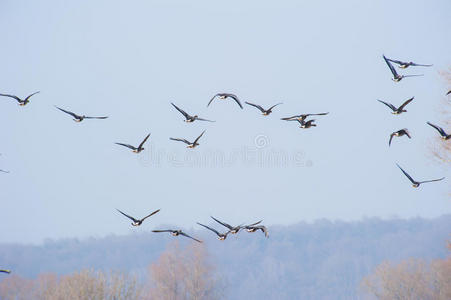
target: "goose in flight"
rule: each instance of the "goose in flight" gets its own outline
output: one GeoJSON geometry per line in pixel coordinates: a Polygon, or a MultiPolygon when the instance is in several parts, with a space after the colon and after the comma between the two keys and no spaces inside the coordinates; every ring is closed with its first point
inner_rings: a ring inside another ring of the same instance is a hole
{"type": "Polygon", "coordinates": [[[403,112],[407,112],[407,110],[404,110],[405,106],[411,102],[412,100],[413,102],[414,97],[411,98],[405,101],[402,105],[397,108],[393,105],[391,104],[378,99],[376,100],[384,104],[392,110],[392,114],[393,114],[397,115],[402,113],[403,112]]]}
{"type": "Polygon", "coordinates": [[[148,215],[141,219],[136,219],[131,216],[128,215],[118,209],[117,210],[117,211],[134,222],[131,223],[132,226],[140,226],[143,222],[144,220],[153,215],[159,212],[161,210],[159,209],[157,210],[148,215]]]}
{"type": "Polygon", "coordinates": [[[202,226],[207,229],[208,229],[213,232],[217,235],[219,240],[224,240],[228,237],[226,236],[231,232],[229,231],[228,231],[224,233],[220,233],[216,230],[210,227],[200,223],[196,223],[201,226],[202,226]]]}
{"type": "Polygon", "coordinates": [[[29,95],[25,98],[24,99],[20,99],[20,98],[14,95],[2,94],[0,94],[0,96],[3,96],[12,98],[16,100],[20,106],[24,106],[30,102],[29,99],[34,95],[38,93],[40,93],[40,90],[29,95]]]}
{"type": "Polygon", "coordinates": [[[202,137],[203,133],[204,135],[205,129],[192,143],[185,139],[175,138],[171,138],[169,139],[175,141],[179,141],[183,142],[188,145],[187,148],[194,148],[199,145],[198,140],[202,137]]]}
{"type": "Polygon", "coordinates": [[[389,59],[388,59],[389,61],[398,65],[399,67],[400,68],[405,69],[409,67],[410,66],[418,66],[429,67],[433,65],[431,64],[418,64],[411,62],[405,62],[397,60],[389,59]]]}
{"type": "Polygon", "coordinates": [[[313,127],[316,127],[317,125],[312,123],[316,120],[314,119],[313,119],[306,121],[302,120],[302,121],[297,120],[301,125],[300,124],[300,128],[304,128],[305,129],[313,127]]]}
{"type": "Polygon", "coordinates": [[[4,273],[9,274],[11,273],[11,270],[1,269],[0,268],[0,273],[4,273]]]}
{"type": "Polygon", "coordinates": [[[425,183],[439,181],[443,180],[446,177],[439,178],[441,179],[437,179],[422,181],[416,181],[405,171],[397,164],[396,164],[398,167],[411,182],[413,187],[416,188],[420,186],[420,184],[425,183]]]}
{"type": "Polygon", "coordinates": [[[145,149],[146,148],[143,148],[144,143],[146,142],[150,135],[150,133],[149,133],[140,144],[137,148],[131,145],[127,144],[119,143],[114,143],[118,145],[119,145],[132,149],[132,152],[136,153],[140,153],[141,151],[145,149]]]}
{"type": "Polygon", "coordinates": [[[74,113],[63,109],[56,106],[55,107],[61,111],[74,117],[73,121],[74,120],[76,122],[80,122],[84,120],[85,119],[105,119],[109,118],[107,116],[97,117],[93,117],[82,115],[78,115],[74,113]]]}
{"type": "Polygon", "coordinates": [[[392,80],[396,82],[398,82],[402,80],[403,78],[419,76],[423,76],[425,74],[413,75],[399,75],[394,67],[390,62],[384,55],[383,57],[386,63],[390,69],[390,72],[391,70],[393,76],[392,80]]]}
{"type": "Polygon", "coordinates": [[[427,124],[436,129],[439,133],[442,139],[447,140],[451,139],[451,134],[447,134],[444,130],[444,129],[440,127],[429,122],[427,122],[427,124]]]}
{"type": "Polygon", "coordinates": [[[264,116],[266,116],[272,113],[272,109],[276,106],[281,105],[279,104],[284,104],[282,103],[278,103],[272,106],[266,110],[261,106],[259,105],[248,102],[244,102],[247,104],[251,106],[255,107],[261,111],[264,116]]]}
{"type": "Polygon", "coordinates": [[[243,107],[237,96],[233,94],[227,93],[216,93],[218,94],[214,95],[208,103],[207,106],[207,108],[216,97],[217,97],[222,100],[224,100],[228,98],[232,98],[240,107],[242,110],[243,108],[243,107]]]}
{"type": "Polygon", "coordinates": [[[281,120],[290,121],[304,121],[307,117],[315,115],[326,115],[330,112],[327,112],[323,113],[319,113],[309,114],[305,114],[297,115],[290,117],[281,118],[281,120]]]}
{"type": "Polygon", "coordinates": [[[157,233],[164,232],[168,232],[172,234],[173,236],[177,236],[181,235],[187,237],[196,241],[200,243],[202,243],[202,241],[192,237],[185,233],[181,230],[153,230],[151,231],[157,233]]]}
{"type": "MultiPolygon", "coordinates": [[[[211,218],[220,224],[224,226],[230,230],[228,231],[232,234],[235,234],[239,232],[240,229],[245,228],[242,226],[243,224],[236,226],[232,226],[224,222],[220,221],[212,216],[211,217],[211,218]]],[[[261,220],[257,222],[252,224],[246,225],[249,226],[253,226],[258,224],[262,222],[262,220],[261,220]]]]}
{"type": "Polygon", "coordinates": [[[411,137],[407,129],[405,128],[400,130],[399,130],[392,133],[391,133],[389,141],[389,147],[391,144],[392,140],[394,136],[399,137],[406,135],[410,140],[411,137]]]}
{"type": "Polygon", "coordinates": [[[183,110],[176,106],[175,104],[171,103],[175,109],[176,108],[185,118],[185,120],[184,121],[188,123],[194,122],[196,120],[202,121],[215,122],[207,119],[200,118],[196,115],[192,116],[187,113],[183,110]]]}
{"type": "Polygon", "coordinates": [[[269,238],[269,234],[268,231],[266,227],[262,225],[259,225],[255,226],[247,226],[245,227],[246,231],[252,233],[257,231],[260,230],[265,234],[265,237],[269,238]]]}

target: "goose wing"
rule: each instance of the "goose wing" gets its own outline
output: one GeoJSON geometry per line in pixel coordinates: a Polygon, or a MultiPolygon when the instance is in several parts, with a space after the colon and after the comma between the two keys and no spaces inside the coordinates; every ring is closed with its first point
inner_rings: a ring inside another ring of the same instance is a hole
{"type": "Polygon", "coordinates": [[[195,238],[183,232],[179,232],[181,233],[179,234],[194,240],[200,243],[202,243],[202,241],[195,238]]]}
{"type": "Polygon", "coordinates": [[[265,109],[259,105],[251,103],[246,101],[245,103],[251,106],[255,107],[261,111],[261,112],[265,112],[265,109]]]}
{"type": "Polygon", "coordinates": [[[215,234],[216,232],[216,235],[220,236],[220,233],[216,230],[210,227],[203,224],[197,222],[197,224],[204,227],[205,228],[209,229],[209,230],[214,232],[215,234]]]}
{"type": "Polygon", "coordinates": [[[74,113],[63,109],[56,106],[55,107],[61,111],[74,117],[75,118],[80,118],[80,116],[74,113]]]}
{"type": "Polygon", "coordinates": [[[220,224],[226,227],[231,230],[234,228],[230,225],[224,222],[222,222],[212,216],[211,217],[211,218],[220,224]]]}
{"type": "Polygon", "coordinates": [[[278,103],[274,105],[269,108],[268,111],[270,111],[275,107],[284,103],[278,103]]]}
{"type": "Polygon", "coordinates": [[[233,94],[225,94],[226,96],[231,98],[239,105],[242,110],[243,108],[243,107],[237,96],[233,94]]]}
{"type": "Polygon", "coordinates": [[[192,117],[183,110],[176,106],[175,104],[171,103],[173,107],[177,109],[186,119],[190,119],[188,118],[192,117]]]}
{"type": "Polygon", "coordinates": [[[195,140],[193,143],[194,144],[196,144],[201,137],[202,137],[205,132],[205,129],[195,140]]]}
{"type": "Polygon", "coordinates": [[[395,106],[391,104],[378,99],[376,100],[384,104],[394,111],[396,110],[396,107],[395,106]]]}
{"type": "Polygon", "coordinates": [[[28,101],[32,96],[38,93],[40,93],[40,91],[36,91],[38,92],[35,92],[31,94],[24,99],[24,101],[28,101]]]}
{"type": "Polygon", "coordinates": [[[135,222],[139,222],[140,221],[136,219],[131,216],[128,215],[118,209],[116,210],[126,217],[135,222]]]}
{"type": "Polygon", "coordinates": [[[384,55],[383,57],[386,63],[390,69],[390,70],[392,73],[394,77],[398,77],[399,76],[396,70],[390,62],[384,55]]]}
{"type": "Polygon", "coordinates": [[[138,149],[142,148],[142,147],[149,137],[150,135],[150,133],[149,133],[140,144],[138,147],[138,149]]]}
{"type": "Polygon", "coordinates": [[[18,97],[14,95],[4,94],[0,94],[0,96],[3,96],[12,98],[19,102],[23,101],[18,97]]]}
{"type": "Polygon", "coordinates": [[[395,134],[396,133],[392,133],[390,136],[389,142],[389,146],[391,146],[391,143],[393,138],[395,134]]]}
{"type": "Polygon", "coordinates": [[[211,103],[216,97],[221,95],[221,93],[217,93],[219,94],[215,94],[210,100],[207,105],[207,108],[211,103]]]}
{"type": "Polygon", "coordinates": [[[205,119],[197,117],[196,120],[203,121],[212,122],[216,122],[216,121],[205,119]]]}
{"type": "Polygon", "coordinates": [[[176,141],[180,141],[185,143],[186,144],[190,145],[191,144],[188,140],[179,138],[172,138],[171,136],[170,140],[176,141]]]}
{"type": "Polygon", "coordinates": [[[397,109],[402,110],[403,110],[407,104],[409,104],[412,100],[413,102],[414,97],[411,98],[407,100],[397,109]]]}
{"type": "Polygon", "coordinates": [[[115,143],[115,144],[123,146],[129,148],[133,150],[136,150],[137,148],[131,145],[127,144],[119,143],[115,143]]]}
{"type": "Polygon", "coordinates": [[[83,118],[88,119],[107,119],[108,117],[109,116],[94,117],[86,116],[83,118]]]}
{"type": "Polygon", "coordinates": [[[421,184],[424,183],[433,182],[440,181],[444,179],[445,179],[445,177],[441,177],[443,178],[437,179],[422,181],[418,182],[421,184]]]}
{"type": "Polygon", "coordinates": [[[141,219],[141,221],[143,221],[149,217],[159,212],[161,210],[159,209],[155,211],[141,219]]]}
{"type": "Polygon", "coordinates": [[[429,122],[427,122],[427,124],[434,128],[438,131],[441,136],[445,136],[447,135],[443,128],[440,127],[429,122]]]}
{"type": "Polygon", "coordinates": [[[396,164],[398,167],[410,181],[414,184],[417,182],[405,171],[397,164],[396,164]]]}

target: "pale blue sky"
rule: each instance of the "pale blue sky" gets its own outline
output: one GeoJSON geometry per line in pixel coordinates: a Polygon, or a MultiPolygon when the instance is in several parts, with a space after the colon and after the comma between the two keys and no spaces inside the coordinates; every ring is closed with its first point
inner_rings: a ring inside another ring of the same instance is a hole
{"type": "Polygon", "coordinates": [[[449,167],[435,163],[428,152],[428,143],[439,142],[436,131],[426,125],[426,120],[441,124],[440,101],[447,87],[437,72],[451,67],[451,1],[226,1],[73,1],[5,1],[0,2],[1,61],[0,92],[23,96],[41,90],[25,108],[6,98],[0,98],[0,168],[10,170],[11,174],[0,174],[0,192],[2,210],[0,242],[39,242],[46,238],[101,236],[148,230],[168,224],[197,228],[196,222],[208,222],[211,214],[232,224],[264,219],[266,224],[287,224],[320,218],[354,220],[366,216],[432,217],[451,212],[449,193],[451,174],[449,167]],[[392,58],[434,64],[432,68],[409,68],[405,74],[424,73],[425,77],[409,78],[395,84],[382,58],[383,53],[392,58]],[[251,106],[242,110],[234,103],[215,102],[207,109],[206,104],[216,92],[236,93],[242,100],[258,103],[266,107],[283,101],[267,119],[251,106]],[[301,113],[329,111],[331,115],[317,118],[318,128],[303,131],[294,123],[279,121],[280,117],[301,113]],[[418,180],[447,176],[447,180],[414,189],[396,167],[396,161],[418,180]],[[56,109],[53,104],[78,113],[111,116],[106,121],[88,120],[78,124],[56,109]],[[218,122],[185,124],[169,102],[173,102],[189,112],[218,122]],[[161,211],[137,229],[115,211],[115,207],[139,218],[160,207],[161,211]],[[407,106],[408,113],[395,117],[376,98],[398,105],[413,95],[416,99],[407,106]],[[144,152],[139,157],[113,142],[138,144],[149,131],[151,136],[144,152]],[[204,130],[205,134],[195,150],[186,149],[183,144],[169,141],[169,137],[194,138],[204,130]],[[387,145],[389,133],[405,127],[411,130],[413,140],[395,139],[390,150],[387,145]],[[261,163],[259,157],[284,152],[290,160],[286,163],[261,163]],[[193,160],[213,157],[212,153],[228,158],[228,164],[214,163],[196,165],[193,160]],[[256,140],[264,146],[256,149],[256,140]],[[246,163],[242,152],[248,153],[246,163]]]}

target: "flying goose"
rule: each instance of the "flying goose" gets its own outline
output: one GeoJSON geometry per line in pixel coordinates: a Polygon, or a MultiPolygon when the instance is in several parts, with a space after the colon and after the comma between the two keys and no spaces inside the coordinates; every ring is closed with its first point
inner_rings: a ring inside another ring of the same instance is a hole
{"type": "Polygon", "coordinates": [[[443,180],[446,177],[443,177],[439,179],[430,180],[424,181],[416,181],[405,171],[397,164],[396,164],[398,167],[411,182],[413,187],[416,188],[420,186],[420,184],[425,183],[439,181],[443,180]]]}
{"type": "Polygon", "coordinates": [[[405,106],[411,102],[414,98],[414,97],[411,98],[405,101],[402,105],[397,108],[393,105],[391,104],[378,99],[376,100],[384,104],[392,110],[392,114],[393,114],[397,115],[402,113],[403,112],[407,112],[407,110],[404,110],[405,106]]]}
{"type": "Polygon", "coordinates": [[[427,124],[434,128],[438,131],[441,136],[442,139],[447,140],[451,139],[451,134],[447,134],[444,130],[444,129],[440,127],[429,122],[427,122],[427,124]]]}
{"type": "Polygon", "coordinates": [[[326,115],[330,112],[327,112],[323,113],[319,113],[309,114],[305,114],[297,115],[290,117],[281,118],[281,120],[290,121],[304,121],[307,117],[315,115],[326,115]]]}
{"type": "Polygon", "coordinates": [[[264,233],[267,238],[269,237],[269,235],[268,231],[266,227],[262,225],[257,225],[259,226],[246,226],[245,228],[247,231],[248,232],[252,233],[257,231],[260,230],[264,233]]]}
{"type": "Polygon", "coordinates": [[[389,141],[389,146],[391,145],[392,139],[394,136],[399,137],[406,135],[410,139],[411,137],[407,129],[405,128],[400,130],[399,130],[392,133],[391,133],[389,141]]]}
{"type": "Polygon", "coordinates": [[[119,143],[114,143],[118,145],[119,145],[132,149],[132,152],[136,153],[140,153],[141,151],[145,149],[146,148],[143,148],[144,143],[146,142],[150,135],[150,132],[144,139],[141,143],[137,148],[131,145],[127,144],[119,143]]]}
{"type": "Polygon", "coordinates": [[[231,232],[229,231],[228,231],[224,233],[220,233],[216,230],[210,227],[197,222],[197,224],[206,228],[210,230],[211,231],[213,231],[217,235],[219,240],[224,240],[228,237],[226,236],[231,232]]]}
{"type": "Polygon", "coordinates": [[[20,99],[20,98],[14,95],[2,94],[0,94],[0,96],[3,96],[12,98],[16,100],[20,106],[24,106],[30,102],[29,99],[34,95],[40,92],[40,90],[29,95],[25,98],[24,99],[20,99]]]}
{"type": "Polygon", "coordinates": [[[0,273],[4,273],[9,274],[11,273],[11,270],[0,269],[0,273]]]}
{"type": "Polygon", "coordinates": [[[192,143],[185,139],[175,138],[171,138],[169,139],[175,141],[179,141],[183,142],[188,145],[187,148],[194,148],[199,145],[198,140],[202,137],[203,133],[204,135],[205,129],[192,143]]]}
{"type": "Polygon", "coordinates": [[[217,94],[213,96],[209,102],[208,101],[207,108],[210,105],[213,100],[217,97],[222,100],[224,100],[228,98],[232,98],[240,107],[242,110],[243,108],[243,107],[238,98],[236,95],[228,93],[217,93],[217,94]]]}
{"type": "Polygon", "coordinates": [[[136,219],[126,214],[118,209],[116,210],[126,217],[133,221],[131,224],[133,226],[140,226],[143,222],[144,220],[153,215],[159,212],[161,210],[159,209],[153,212],[145,217],[141,219],[136,219]]]}
{"type": "Polygon", "coordinates": [[[271,112],[272,114],[272,109],[276,106],[281,105],[279,104],[284,104],[282,103],[278,103],[272,106],[266,110],[261,106],[256,104],[251,103],[246,101],[245,103],[251,106],[255,107],[261,111],[264,116],[266,116],[270,114],[271,112]]]}
{"type": "Polygon", "coordinates": [[[390,62],[384,55],[383,57],[386,63],[390,69],[393,75],[392,81],[398,82],[402,80],[404,78],[409,77],[422,76],[425,74],[413,75],[399,75],[396,70],[390,62]]]}
{"type": "Polygon", "coordinates": [[[63,109],[56,106],[55,107],[61,111],[74,117],[73,121],[74,120],[76,122],[80,122],[84,120],[85,119],[104,119],[108,118],[107,116],[97,117],[91,117],[83,115],[78,115],[74,113],[63,109]]]}
{"type": "Polygon", "coordinates": [[[313,127],[316,127],[317,125],[312,123],[316,120],[314,119],[313,119],[306,121],[302,120],[302,121],[297,120],[301,125],[300,124],[300,128],[304,128],[305,129],[313,127]]]}
{"type": "Polygon", "coordinates": [[[411,62],[405,62],[397,60],[389,59],[387,59],[391,62],[395,63],[399,65],[399,68],[405,69],[409,67],[410,66],[418,66],[429,67],[433,65],[431,64],[418,64],[411,62]]]}
{"type": "MultiPolygon", "coordinates": [[[[212,216],[211,217],[211,218],[220,224],[228,228],[230,233],[233,234],[234,234],[238,233],[240,229],[245,228],[241,225],[235,226],[235,227],[228,224],[224,222],[222,222],[212,216]]],[[[260,221],[255,223],[247,225],[247,226],[251,226],[259,224],[259,223],[263,221],[260,221]]]]}
{"type": "Polygon", "coordinates": [[[187,237],[196,241],[200,243],[202,243],[202,241],[194,238],[185,233],[181,230],[153,230],[151,231],[156,233],[165,232],[170,232],[173,236],[177,236],[181,235],[187,237]]]}
{"type": "Polygon", "coordinates": [[[202,121],[215,122],[207,119],[200,118],[196,115],[192,116],[187,113],[175,105],[176,104],[171,103],[185,118],[185,120],[183,121],[190,123],[195,121],[196,120],[202,121]]]}

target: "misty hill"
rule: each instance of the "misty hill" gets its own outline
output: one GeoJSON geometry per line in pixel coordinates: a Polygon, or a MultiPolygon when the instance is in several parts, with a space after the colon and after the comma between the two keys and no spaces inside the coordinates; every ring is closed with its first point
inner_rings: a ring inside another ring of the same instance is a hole
{"type": "MultiPolygon", "coordinates": [[[[372,218],[356,222],[348,222],[321,220],[311,223],[302,222],[291,226],[270,226],[270,236],[267,240],[261,232],[254,233],[240,232],[237,236],[230,235],[225,242],[217,241],[213,233],[201,229],[189,232],[205,241],[211,260],[224,280],[226,288],[226,299],[358,299],[358,287],[362,278],[373,270],[375,266],[385,260],[398,261],[411,257],[428,259],[442,258],[447,255],[446,244],[451,238],[451,214],[434,219],[426,219],[418,218],[406,220],[397,219],[387,220],[372,218]]],[[[166,245],[175,239],[168,234],[154,234],[149,232],[143,224],[142,233],[125,236],[109,236],[101,238],[77,239],[46,241],[40,246],[9,244],[0,244],[0,266],[14,270],[15,274],[26,277],[35,277],[38,273],[49,272],[64,274],[87,268],[109,270],[130,271],[145,278],[148,265],[155,261],[165,249],[166,245]]],[[[177,238],[182,243],[189,243],[189,239],[177,238]]],[[[215,224],[211,224],[216,228],[221,228],[215,224]]]]}

